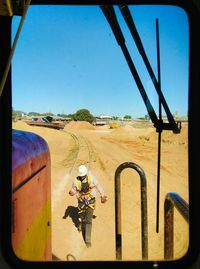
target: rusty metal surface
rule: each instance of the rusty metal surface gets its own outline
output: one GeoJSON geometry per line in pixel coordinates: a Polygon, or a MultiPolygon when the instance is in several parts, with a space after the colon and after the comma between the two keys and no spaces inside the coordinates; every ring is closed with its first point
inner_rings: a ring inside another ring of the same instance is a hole
{"type": "Polygon", "coordinates": [[[165,200],[164,209],[164,214],[165,218],[164,225],[164,259],[173,259],[174,247],[174,235],[173,231],[174,229],[174,207],[172,202],[168,199],[165,200]]]}
{"type": "Polygon", "coordinates": [[[167,194],[165,198],[164,209],[164,259],[173,259],[174,251],[174,206],[187,222],[189,222],[189,206],[183,198],[176,193],[171,192],[167,194]]]}
{"type": "Polygon", "coordinates": [[[1,0],[0,3],[0,15],[3,16],[12,16],[13,14],[12,1],[10,0],[1,0]]]}
{"type": "Polygon", "coordinates": [[[3,16],[14,16],[12,15],[22,16],[25,6],[25,0],[1,0],[0,3],[0,15],[3,16]]]}
{"type": "Polygon", "coordinates": [[[33,126],[38,126],[50,128],[56,129],[61,130],[59,129],[64,129],[65,125],[66,124],[56,123],[50,123],[42,122],[26,121],[27,124],[33,126]]]}

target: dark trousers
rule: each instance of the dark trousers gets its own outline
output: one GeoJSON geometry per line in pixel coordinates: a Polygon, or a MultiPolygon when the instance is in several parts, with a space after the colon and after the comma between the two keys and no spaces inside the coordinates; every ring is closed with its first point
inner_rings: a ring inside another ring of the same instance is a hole
{"type": "Polygon", "coordinates": [[[85,241],[86,245],[88,243],[91,243],[91,237],[92,225],[92,221],[94,209],[86,205],[84,207],[82,203],[79,203],[78,206],[78,212],[79,216],[81,219],[82,225],[82,229],[83,237],[85,241]]]}

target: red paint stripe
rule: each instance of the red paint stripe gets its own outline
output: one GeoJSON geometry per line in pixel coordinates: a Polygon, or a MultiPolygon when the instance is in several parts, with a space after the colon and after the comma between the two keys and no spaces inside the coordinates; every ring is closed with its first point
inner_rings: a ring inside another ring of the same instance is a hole
{"type": "Polygon", "coordinates": [[[12,186],[13,190],[15,188],[24,181],[32,175],[42,167],[50,162],[50,156],[49,151],[47,151],[38,156],[31,159],[30,159],[12,171],[12,186]]]}

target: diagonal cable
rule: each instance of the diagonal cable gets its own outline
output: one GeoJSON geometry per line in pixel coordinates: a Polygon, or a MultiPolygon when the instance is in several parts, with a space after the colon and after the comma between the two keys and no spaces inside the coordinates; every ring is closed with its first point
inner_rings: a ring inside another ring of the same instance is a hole
{"type": "Polygon", "coordinates": [[[131,14],[129,9],[127,5],[120,5],[119,8],[126,23],[129,29],[138,49],[142,57],[148,72],[150,76],[158,95],[161,103],[162,104],[167,116],[169,123],[170,126],[166,126],[166,124],[158,125],[157,128],[158,129],[160,128],[173,130],[173,132],[177,133],[181,132],[174,120],[173,116],[170,111],[160,87],[158,80],[157,80],[152,68],[148,59],[143,45],[135,25],[131,14]]]}
{"type": "Polygon", "coordinates": [[[144,102],[151,120],[154,124],[154,126],[158,126],[158,119],[153,107],[147,95],[141,80],[133,62],[129,52],[125,43],[125,39],[122,32],[118,22],[116,16],[113,6],[109,5],[102,5],[104,6],[100,6],[107,20],[110,25],[114,35],[118,43],[122,50],[127,62],[134,79],[139,90],[144,102]]]}

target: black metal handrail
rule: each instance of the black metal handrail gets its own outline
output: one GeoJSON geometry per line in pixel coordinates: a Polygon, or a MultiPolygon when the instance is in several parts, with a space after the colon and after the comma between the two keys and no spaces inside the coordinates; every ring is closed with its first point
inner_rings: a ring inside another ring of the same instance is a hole
{"type": "Polygon", "coordinates": [[[131,168],[137,171],[140,177],[141,193],[141,226],[142,248],[142,259],[148,259],[148,232],[147,211],[147,196],[146,181],[146,177],[144,172],[142,168],[138,165],[134,163],[130,162],[125,162],[120,165],[116,170],[115,175],[115,224],[116,252],[116,259],[119,259],[118,260],[122,258],[122,243],[121,222],[121,196],[120,179],[120,175],[123,170],[127,168],[131,168]]]}
{"type": "Polygon", "coordinates": [[[176,193],[171,192],[166,195],[164,205],[164,259],[173,259],[174,251],[174,206],[187,222],[189,222],[189,206],[183,198],[176,193]]]}

